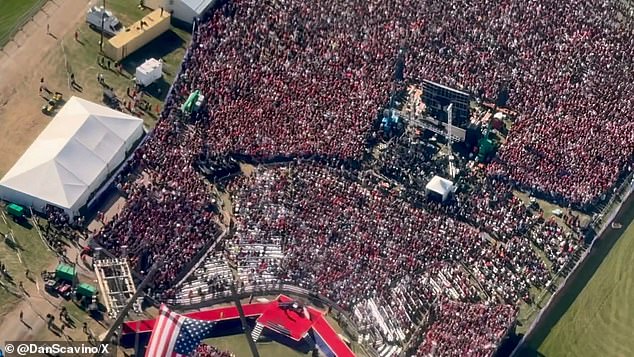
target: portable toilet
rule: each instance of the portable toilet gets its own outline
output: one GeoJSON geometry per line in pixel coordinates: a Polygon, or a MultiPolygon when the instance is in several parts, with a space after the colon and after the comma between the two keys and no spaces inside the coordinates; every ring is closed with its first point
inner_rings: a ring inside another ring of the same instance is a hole
{"type": "Polygon", "coordinates": [[[23,217],[25,213],[25,209],[21,206],[13,203],[10,203],[10,204],[6,206],[6,212],[11,216],[17,218],[21,218],[23,217]]]}
{"type": "Polygon", "coordinates": [[[74,282],[75,278],[75,268],[69,265],[65,264],[59,264],[56,269],[55,272],[55,279],[58,280],[64,280],[70,282],[74,282]]]}
{"type": "Polygon", "coordinates": [[[77,295],[83,296],[86,297],[92,297],[96,295],[97,293],[97,289],[93,286],[87,283],[80,283],[76,290],[77,295]]]}

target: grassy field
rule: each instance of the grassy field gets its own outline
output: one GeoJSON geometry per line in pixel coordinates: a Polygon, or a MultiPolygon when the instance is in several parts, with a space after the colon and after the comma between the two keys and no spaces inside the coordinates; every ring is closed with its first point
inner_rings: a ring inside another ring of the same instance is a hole
{"type": "Polygon", "coordinates": [[[634,273],[634,199],[630,198],[615,221],[623,224],[623,228],[619,229],[608,228],[608,232],[595,246],[586,263],[576,272],[570,287],[563,292],[544,322],[528,340],[520,356],[545,356],[549,357],[578,356],[634,356],[634,339],[632,338],[634,329],[634,273]]]}
{"type": "MultiPolygon", "coordinates": [[[[249,357],[251,354],[248,344],[243,334],[234,335],[210,339],[203,341],[206,343],[219,349],[233,353],[237,357],[249,357]]],[[[267,343],[258,343],[257,346],[259,354],[264,357],[271,356],[288,357],[305,356],[309,356],[312,354],[303,354],[281,344],[274,342],[269,342],[267,343]]]]}
{"type": "Polygon", "coordinates": [[[33,13],[37,8],[43,4],[43,0],[0,0],[0,48],[5,44],[12,32],[25,16],[33,13]]]}
{"type": "MultiPolygon", "coordinates": [[[[65,98],[75,95],[98,103],[102,102],[102,88],[97,81],[98,74],[103,74],[106,83],[113,88],[118,97],[122,100],[129,100],[126,93],[126,89],[135,85],[132,80],[136,67],[149,58],[163,59],[164,63],[163,69],[164,77],[147,88],[145,98],[150,104],[151,110],[146,113],[136,113],[143,119],[148,127],[154,127],[157,118],[156,111],[157,105],[161,105],[169,88],[175,77],[191,37],[190,33],[178,28],[173,28],[137,51],[122,61],[124,71],[120,75],[117,70],[102,68],[98,63],[100,52],[99,44],[100,38],[99,33],[89,28],[85,22],[78,27],[79,41],[75,41],[73,32],[63,39],[63,45],[53,50],[50,57],[59,63],[57,72],[51,75],[58,83],[65,83],[64,88],[53,88],[63,93],[65,98]],[[79,90],[72,90],[68,84],[69,73],[74,73],[76,82],[83,88],[79,90]]],[[[138,2],[126,0],[110,0],[107,7],[119,18],[124,25],[129,25],[148,14],[151,10],[142,10],[137,7],[138,2]]]]}
{"type": "MultiPolygon", "coordinates": [[[[0,278],[0,316],[12,309],[12,304],[19,299],[14,293],[18,291],[17,287],[20,281],[28,284],[25,274],[27,269],[36,274],[46,269],[48,265],[55,261],[55,256],[43,243],[34,227],[27,227],[18,224],[9,219],[5,222],[0,214],[0,233],[6,234],[12,229],[17,246],[13,246],[12,242],[4,239],[0,240],[0,260],[7,268],[12,279],[8,279],[4,277],[0,278]]],[[[4,206],[0,203],[0,210],[4,210],[4,206]]]]}

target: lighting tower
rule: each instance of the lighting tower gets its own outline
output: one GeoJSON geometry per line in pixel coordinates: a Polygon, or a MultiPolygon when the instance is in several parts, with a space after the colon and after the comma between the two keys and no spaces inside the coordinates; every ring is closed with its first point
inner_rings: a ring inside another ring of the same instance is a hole
{"type": "Polygon", "coordinates": [[[447,116],[448,120],[447,127],[448,155],[449,165],[449,173],[452,178],[455,178],[456,172],[454,165],[454,158],[453,154],[452,147],[455,141],[455,140],[452,134],[452,130],[453,126],[452,127],[453,113],[453,102],[447,108],[447,116]]]}

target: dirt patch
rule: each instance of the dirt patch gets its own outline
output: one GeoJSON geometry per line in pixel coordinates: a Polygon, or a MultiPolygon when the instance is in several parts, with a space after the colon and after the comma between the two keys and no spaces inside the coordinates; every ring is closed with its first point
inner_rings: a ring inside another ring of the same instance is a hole
{"type": "Polygon", "coordinates": [[[34,16],[1,51],[0,60],[0,72],[2,76],[0,83],[0,131],[3,135],[0,141],[0,176],[4,175],[49,122],[50,118],[40,112],[45,100],[38,95],[40,77],[44,77],[49,88],[65,88],[65,70],[61,53],[60,39],[74,29],[83,19],[88,3],[80,0],[57,0],[48,2],[39,13],[34,16]],[[52,35],[45,33],[48,24],[52,35]]]}

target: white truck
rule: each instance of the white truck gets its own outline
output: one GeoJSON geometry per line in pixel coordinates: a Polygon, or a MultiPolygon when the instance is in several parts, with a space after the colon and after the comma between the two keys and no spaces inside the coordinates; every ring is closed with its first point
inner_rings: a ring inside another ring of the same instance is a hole
{"type": "Polygon", "coordinates": [[[101,31],[103,20],[103,30],[104,34],[109,36],[113,36],[120,32],[123,28],[117,17],[112,14],[112,12],[106,10],[102,7],[96,6],[92,6],[88,11],[86,17],[86,21],[89,25],[89,27],[96,31],[101,31]]]}

